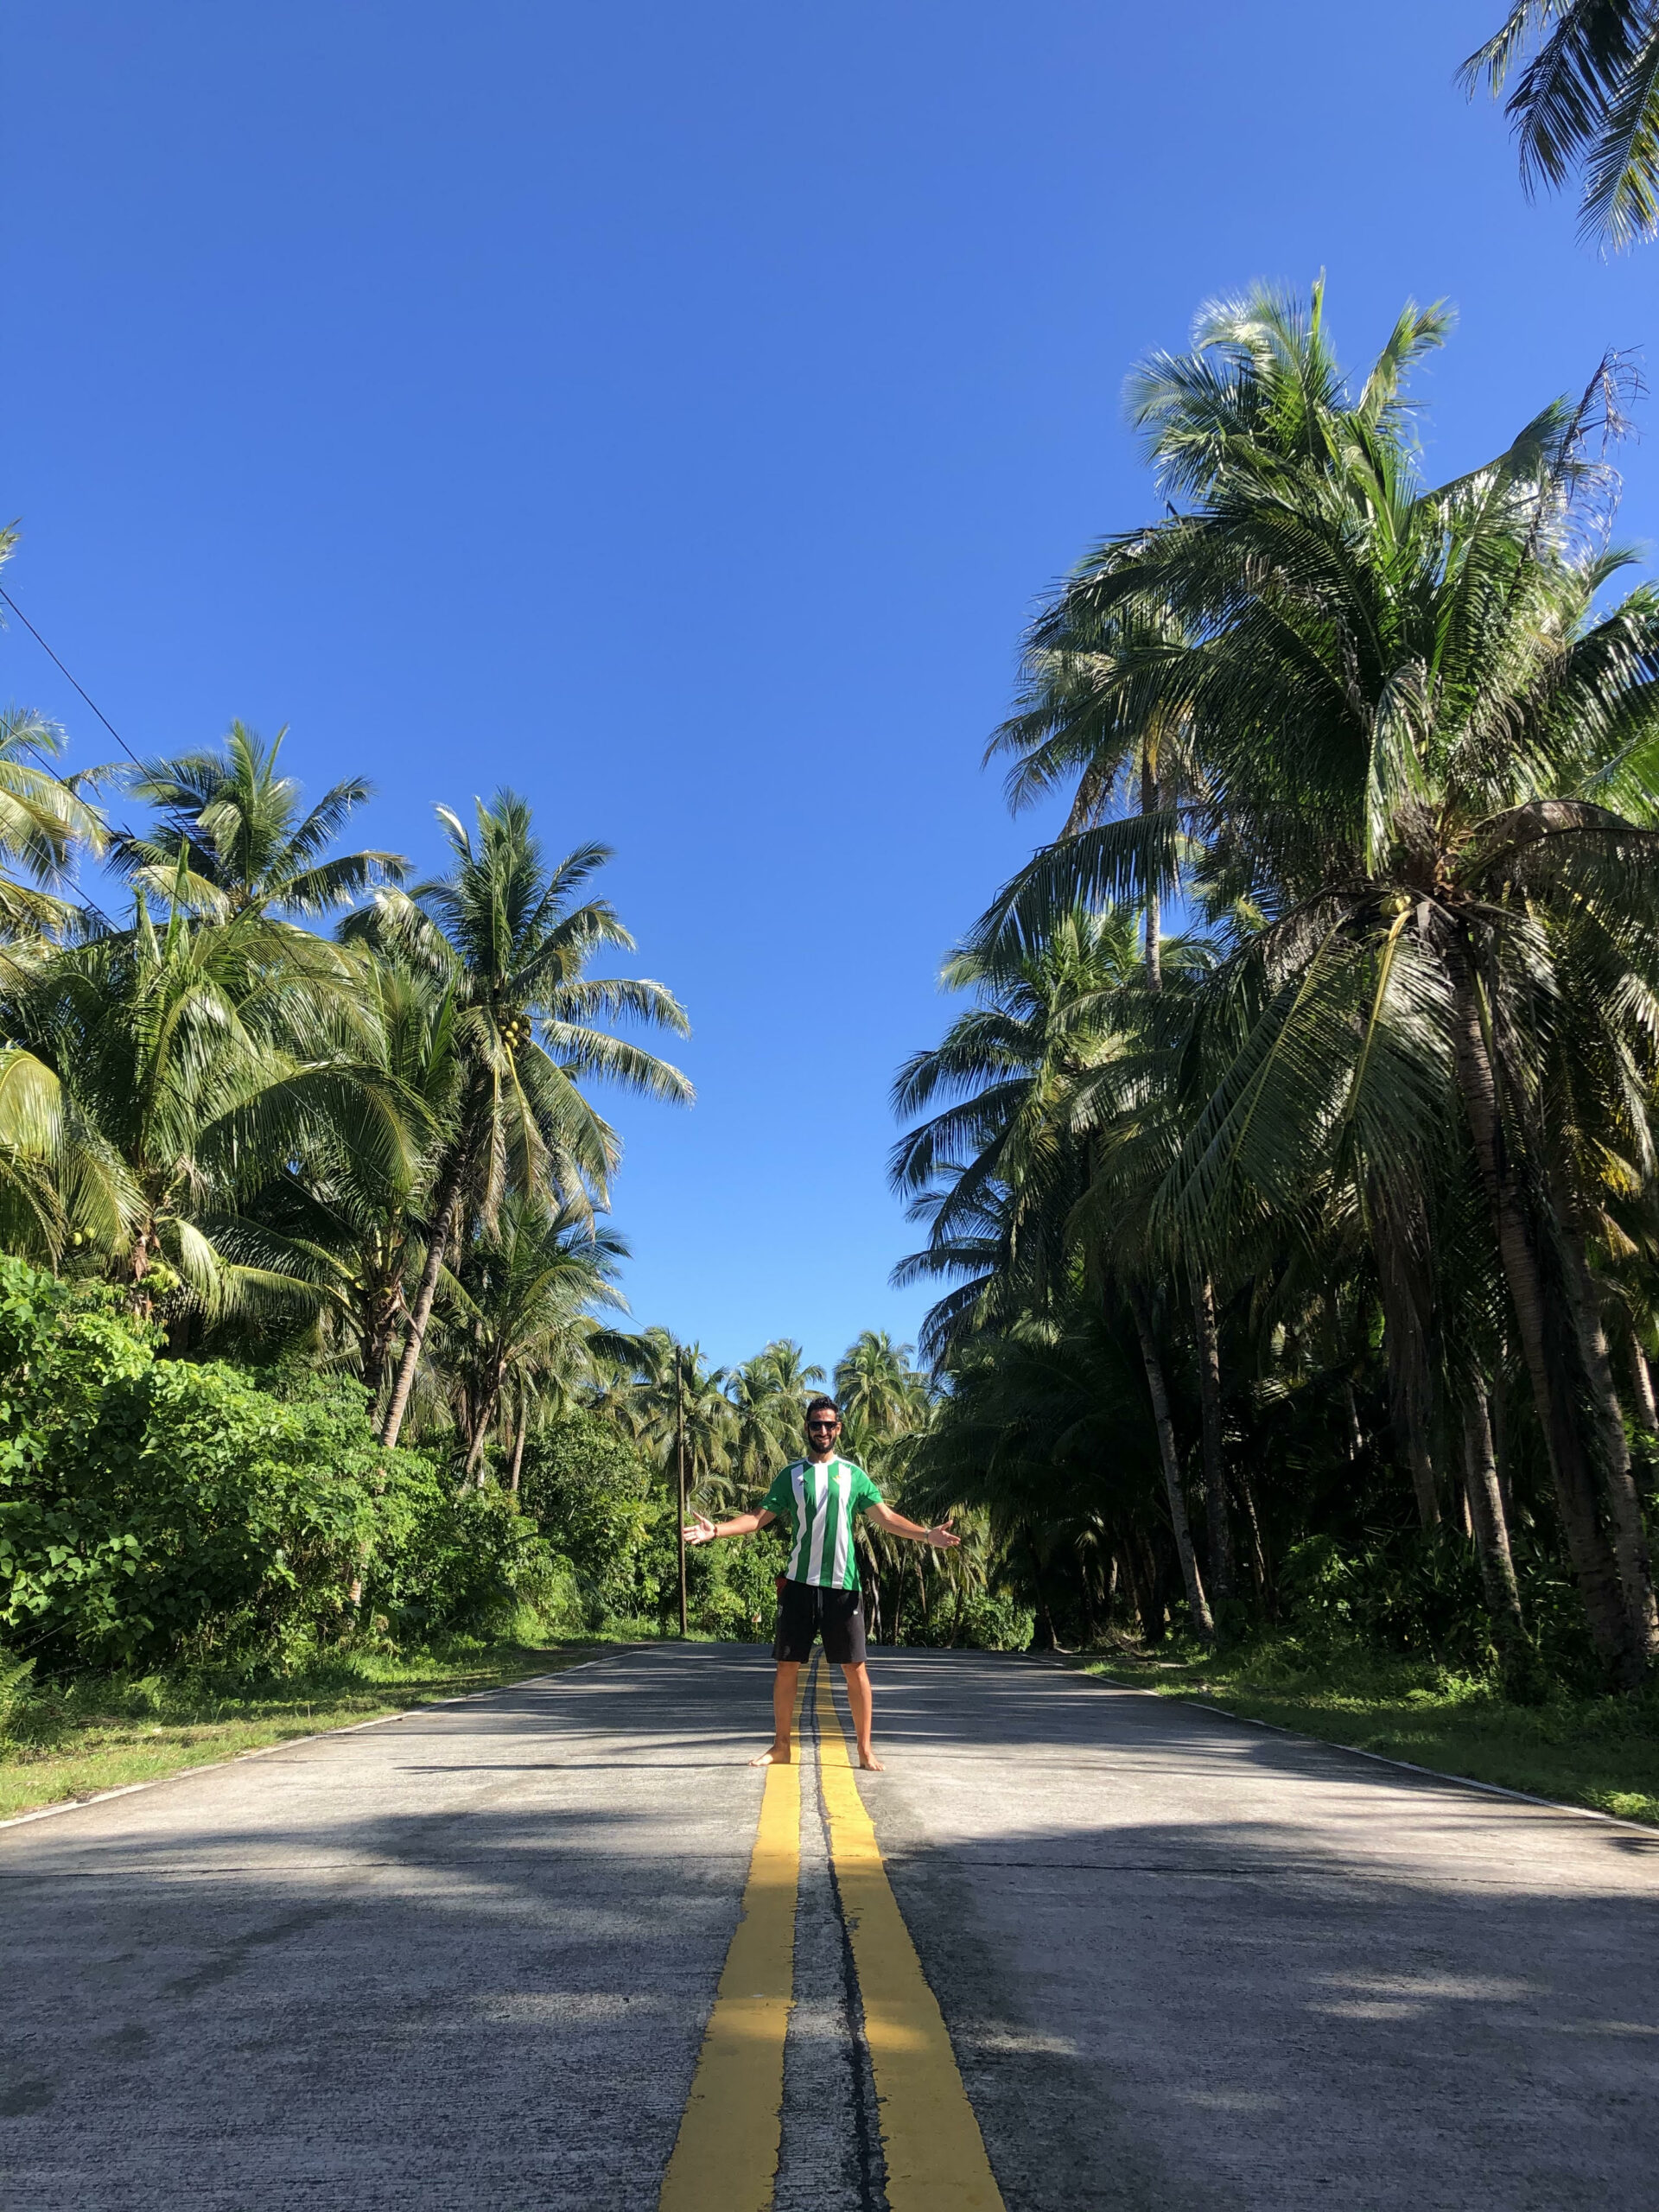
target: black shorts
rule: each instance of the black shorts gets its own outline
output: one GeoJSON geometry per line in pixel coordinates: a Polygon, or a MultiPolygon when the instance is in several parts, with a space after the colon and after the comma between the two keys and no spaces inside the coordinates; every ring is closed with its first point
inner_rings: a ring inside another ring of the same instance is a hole
{"type": "Polygon", "coordinates": [[[825,1657],[832,1662],[843,1665],[864,1662],[867,1654],[861,1591],[823,1587],[785,1579],[779,1587],[773,1655],[778,1662],[804,1662],[810,1658],[815,1638],[821,1635],[825,1657]]]}

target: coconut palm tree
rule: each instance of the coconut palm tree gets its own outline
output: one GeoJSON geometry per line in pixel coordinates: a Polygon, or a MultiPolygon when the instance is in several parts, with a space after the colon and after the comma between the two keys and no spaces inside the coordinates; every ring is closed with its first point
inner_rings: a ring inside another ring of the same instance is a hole
{"type": "Polygon", "coordinates": [[[1547,408],[1494,461],[1446,486],[1425,488],[1405,443],[1357,419],[1312,456],[1246,442],[1224,454],[1192,508],[1109,549],[1072,589],[1104,612],[1122,595],[1154,594],[1198,639],[1177,676],[1215,791],[1207,864],[1258,912],[1209,993],[1220,1026],[1235,1025],[1230,1066],[1185,1140],[1161,1203],[1172,1233],[1219,1246],[1251,1208],[1290,1205],[1339,1152],[1370,1181],[1421,1189],[1452,1091],[1474,1152],[1592,1631],[1615,1679],[1639,1677],[1659,1641],[1611,1375],[1584,1305],[1583,1208],[1573,1205],[1545,1095],[1566,943],[1592,944],[1601,982],[1607,1058],[1646,1070],[1649,1047],[1625,1009],[1643,1002],[1659,973],[1659,914],[1652,870],[1659,596],[1640,588],[1605,610],[1599,603],[1622,563],[1586,540],[1606,515],[1607,480],[1585,454],[1600,385],[1582,403],[1547,408]],[[1617,1558],[1603,1522],[1626,1531],[1617,1558]]]}
{"type": "Polygon", "coordinates": [[[887,1331],[863,1331],[836,1364],[835,1395],[854,1447],[874,1454],[885,1444],[909,1433],[925,1416],[927,1402],[926,1379],[909,1364],[910,1344],[895,1344],[887,1331]]]}
{"type": "Polygon", "coordinates": [[[215,1317],[275,1300],[293,1307],[312,1299],[301,1271],[251,1262],[236,1253],[241,1202],[284,1162],[336,1142],[349,1143],[390,1180],[404,1172],[411,1141],[400,1096],[378,1068],[347,963],[331,947],[247,912],[226,925],[194,920],[181,897],[159,928],[140,893],[131,926],[62,948],[5,1006],[11,1033],[55,1078],[65,1134],[60,1181],[73,1206],[101,1222],[111,1273],[146,1314],[164,1300],[170,1318],[215,1317]]]}
{"type": "Polygon", "coordinates": [[[464,1255],[448,1301],[443,1359],[453,1382],[453,1403],[468,1479],[479,1474],[491,1428],[510,1404],[516,1410],[514,1464],[521,1455],[524,1427],[531,1398],[547,1392],[568,1400],[591,1370],[594,1352],[614,1347],[615,1338],[605,1337],[595,1307],[626,1308],[613,1276],[627,1248],[615,1232],[599,1225],[588,1208],[553,1211],[534,1198],[508,1197],[491,1229],[477,1237],[464,1255]]]}
{"type": "Polygon", "coordinates": [[[728,1494],[723,1485],[731,1471],[735,1419],[726,1370],[706,1363],[699,1344],[682,1343],[665,1329],[656,1325],[634,1337],[615,1339],[607,1354],[619,1370],[614,1382],[596,1394],[596,1403],[648,1451],[672,1482],[679,1452],[683,1448],[688,1499],[695,1492],[710,1505],[723,1504],[728,1494]]]}
{"type": "Polygon", "coordinates": [[[733,1472],[744,1490],[753,1493],[766,1488],[779,1466],[798,1455],[804,1410],[811,1385],[823,1382],[823,1369],[806,1363],[801,1347],[791,1339],[779,1339],[731,1371],[726,1385],[735,1418],[729,1456],[733,1472]]]}
{"type": "Polygon", "coordinates": [[[127,778],[132,792],[157,809],[156,833],[144,838],[123,831],[111,841],[111,860],[123,872],[164,899],[181,898],[193,911],[220,919],[246,912],[317,917],[353,903],[380,884],[402,882],[409,863],[395,854],[373,849],[330,856],[330,849],[353,810],[372,797],[372,786],[360,777],[338,782],[303,816],[299,783],[278,771],[286,728],[268,744],[239,721],[233,721],[222,747],[151,761],[127,778]]]}
{"type": "Polygon", "coordinates": [[[1562,188],[1574,171],[1581,172],[1580,237],[1616,249],[1653,236],[1659,226],[1659,17],[1648,0],[1516,0],[1500,28],[1462,67],[1461,79],[1471,95],[1483,80],[1497,97],[1520,69],[1506,105],[1518,143],[1525,189],[1562,188]]]}
{"type": "Polygon", "coordinates": [[[399,1103],[410,1141],[391,1153],[360,1145],[348,1123],[317,1128],[307,1151],[283,1160],[272,1179],[250,1195],[238,1222],[226,1224],[219,1242],[233,1257],[306,1281],[316,1300],[316,1355],[353,1367],[382,1409],[409,1297],[429,1249],[425,1207],[438,1161],[454,1134],[462,1075],[454,1002],[429,978],[400,968],[366,950],[353,949],[344,955],[350,963],[348,988],[361,1017],[360,1035],[382,1089],[399,1103]]]}
{"type": "MultiPolygon", "coordinates": [[[[894,1270],[897,1283],[939,1275],[965,1277],[925,1320],[921,1341],[936,1361],[963,1330],[988,1324],[1009,1301],[1039,1298],[1064,1271],[1067,1248],[1063,1224],[1080,1193],[1084,1163],[1070,1127],[1071,1101],[1080,1076],[1096,1058],[1118,1009],[1117,994],[1141,976],[1134,910],[1116,907],[1094,914],[1081,907],[1044,919],[1037,932],[981,933],[947,961],[941,975],[946,987],[976,995],[938,1046],[915,1054],[894,1080],[894,1111],[907,1119],[937,1107],[899,1140],[889,1163],[892,1182],[910,1201],[912,1217],[929,1223],[928,1245],[894,1270]]],[[[1184,940],[1163,945],[1177,973],[1200,952],[1184,940]]]]}
{"type": "Polygon", "coordinates": [[[582,1086],[597,1077],[646,1096],[688,1103],[695,1094],[684,1076],[670,1064],[594,1025],[618,1016],[684,1035],[690,1025],[677,999],[658,982],[589,976],[594,956],[633,944],[609,903],[578,895],[609,855],[603,846],[585,845],[554,865],[546,862],[524,800],[505,791],[488,806],[479,801],[472,831],[448,809],[437,810],[452,855],[449,873],[404,892],[382,889],[372,909],[347,919],[343,933],[429,979],[450,1007],[465,1071],[453,1135],[437,1160],[424,1210],[429,1224],[426,1257],[412,1300],[401,1360],[382,1427],[383,1441],[395,1443],[412,1390],[445,1254],[464,1211],[487,1230],[509,1191],[578,1211],[605,1204],[620,1144],[582,1086]]]}

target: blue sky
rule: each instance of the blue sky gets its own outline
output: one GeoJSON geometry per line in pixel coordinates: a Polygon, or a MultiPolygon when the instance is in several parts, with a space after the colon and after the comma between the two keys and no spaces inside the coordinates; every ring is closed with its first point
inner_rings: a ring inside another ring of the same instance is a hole
{"type": "MultiPolygon", "coordinates": [[[[353,770],[380,786],[363,840],[437,860],[431,803],[518,785],[559,850],[595,836],[616,848],[606,886],[639,940],[637,968],[672,985],[693,1014],[691,1113],[613,1102],[628,1152],[615,1197],[634,1309],[733,1360],[785,1333],[826,1363],[864,1325],[912,1338],[925,1300],[886,1281],[912,1234],[884,1185],[893,1069],[948,1019],[937,963],[1042,827],[1007,819],[979,754],[1007,701],[1019,632],[1036,599],[1096,536],[1142,518],[1150,496],[1118,409],[1123,372],[1147,347],[1179,343],[1200,301],[1255,278],[1329,278],[1329,315],[1351,359],[1377,345],[1405,296],[1455,301],[1462,329],[1423,382],[1430,467],[1446,474],[1500,445],[1545,397],[1582,386],[1603,346],[1650,340],[1659,249],[1604,265],[1573,245],[1571,208],[1523,200],[1499,115],[1454,91],[1454,67],[1503,13],[1502,0],[1399,0],[1383,11],[1315,0],[1201,0],[1157,10],[1115,0],[852,0],[816,11],[709,0],[698,6],[169,0],[163,9],[17,0],[0,35],[8,94],[8,516],[23,527],[7,587],[138,752],[200,745],[239,715],[268,733],[289,723],[289,763],[313,791],[353,770]]],[[[0,692],[60,717],[82,763],[112,748],[16,626],[0,639],[0,692]]],[[[1659,511],[1654,452],[1627,448],[1626,533],[1651,535],[1659,511]]]]}

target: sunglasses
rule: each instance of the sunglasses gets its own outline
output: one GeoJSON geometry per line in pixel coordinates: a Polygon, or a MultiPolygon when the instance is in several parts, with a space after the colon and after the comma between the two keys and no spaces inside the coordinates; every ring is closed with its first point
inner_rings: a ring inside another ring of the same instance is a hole
{"type": "Polygon", "coordinates": [[[806,1426],[810,1432],[821,1430],[832,1432],[840,1427],[839,1421],[835,1420],[817,1420],[808,1421],[806,1426]]]}

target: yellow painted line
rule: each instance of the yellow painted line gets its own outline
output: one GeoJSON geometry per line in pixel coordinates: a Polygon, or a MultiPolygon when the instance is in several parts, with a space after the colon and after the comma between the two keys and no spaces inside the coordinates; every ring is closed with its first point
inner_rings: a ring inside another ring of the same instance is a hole
{"type": "Polygon", "coordinates": [[[785,2035],[792,1999],[794,1934],[799,1869],[800,1787],[798,1763],[767,1768],[759,1825],[737,1929],[733,1936],[659,2201],[659,2212],[771,2212],[779,2152],[785,2035]]]}
{"type": "Polygon", "coordinates": [[[877,2096],[890,2212],[1004,2212],[1001,2198],[939,2009],[888,1881],[871,1821],[858,1792],[826,1668],[821,1668],[817,1685],[821,1771],[835,1868],[856,1967],[877,2096]]]}

